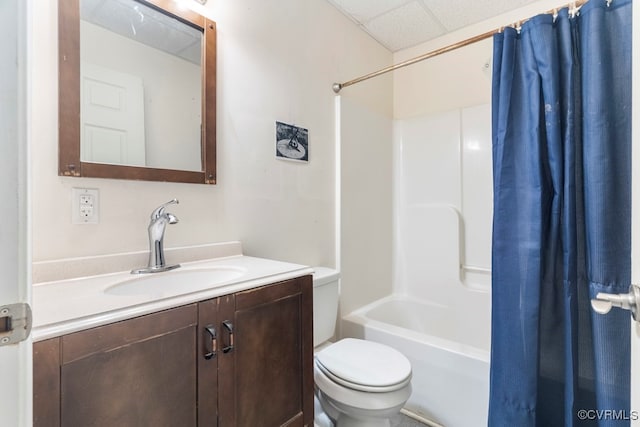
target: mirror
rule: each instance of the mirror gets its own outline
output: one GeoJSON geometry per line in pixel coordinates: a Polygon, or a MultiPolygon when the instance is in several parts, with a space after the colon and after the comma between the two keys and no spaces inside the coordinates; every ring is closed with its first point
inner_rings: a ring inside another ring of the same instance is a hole
{"type": "Polygon", "coordinates": [[[215,23],[171,0],[59,0],[59,175],[215,184],[216,120],[215,102],[216,54],[215,23]]]}

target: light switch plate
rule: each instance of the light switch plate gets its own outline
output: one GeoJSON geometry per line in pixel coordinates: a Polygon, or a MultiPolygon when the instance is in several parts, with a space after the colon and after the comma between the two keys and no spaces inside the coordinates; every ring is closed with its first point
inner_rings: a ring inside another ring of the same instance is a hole
{"type": "Polygon", "coordinates": [[[72,224],[99,224],[99,193],[98,189],[77,188],[72,188],[72,224]]]}

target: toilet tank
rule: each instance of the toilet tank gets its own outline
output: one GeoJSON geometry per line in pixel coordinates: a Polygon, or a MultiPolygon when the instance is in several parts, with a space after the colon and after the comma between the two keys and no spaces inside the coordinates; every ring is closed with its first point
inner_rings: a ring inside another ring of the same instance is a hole
{"type": "Polygon", "coordinates": [[[313,277],[313,322],[314,348],[327,341],[334,335],[338,311],[339,289],[339,271],[325,267],[315,267],[313,277]]]}

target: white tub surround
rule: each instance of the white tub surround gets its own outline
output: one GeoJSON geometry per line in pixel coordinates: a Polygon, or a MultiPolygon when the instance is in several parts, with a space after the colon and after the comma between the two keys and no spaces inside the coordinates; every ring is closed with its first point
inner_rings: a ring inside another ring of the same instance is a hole
{"type": "MultiPolygon", "coordinates": [[[[231,244],[231,251],[220,257],[211,259],[187,262],[183,262],[182,267],[173,271],[143,275],[132,275],[129,271],[130,266],[122,266],[128,270],[113,273],[37,283],[33,288],[33,340],[38,341],[175,307],[310,274],[313,272],[312,268],[301,265],[242,255],[239,244],[231,244]],[[111,292],[109,288],[128,281],[145,280],[161,276],[165,278],[175,276],[175,286],[163,287],[162,292],[154,292],[151,283],[149,292],[135,292],[131,295],[118,295],[111,292]],[[200,286],[181,286],[181,276],[186,282],[190,275],[208,269],[213,270],[220,269],[237,272],[233,277],[219,282],[212,286],[205,283],[200,286]]],[[[48,266],[54,270],[70,268],[74,263],[66,260],[55,266],[48,266]]],[[[118,266],[122,260],[118,255],[118,266]]],[[[84,260],[80,259],[73,262],[80,263],[84,260]]],[[[86,260],[90,264],[96,260],[86,260]]]]}
{"type": "Polygon", "coordinates": [[[491,113],[490,104],[395,121],[394,152],[396,161],[394,175],[395,189],[395,214],[394,281],[393,292],[413,295],[428,301],[447,304],[452,296],[449,291],[450,286],[442,285],[460,283],[469,289],[490,291],[490,284],[493,183],[492,178],[491,113]]]}
{"type": "MultiPolygon", "coordinates": [[[[341,336],[360,338],[380,342],[400,351],[410,360],[413,370],[413,393],[405,407],[409,411],[433,422],[450,427],[480,426],[486,424],[489,382],[491,233],[492,201],[490,104],[394,120],[393,141],[393,223],[394,241],[392,258],[393,276],[388,285],[391,296],[375,296],[377,300],[363,308],[351,307],[341,322],[341,336]]],[[[373,297],[368,281],[361,281],[357,291],[373,297]]]]}

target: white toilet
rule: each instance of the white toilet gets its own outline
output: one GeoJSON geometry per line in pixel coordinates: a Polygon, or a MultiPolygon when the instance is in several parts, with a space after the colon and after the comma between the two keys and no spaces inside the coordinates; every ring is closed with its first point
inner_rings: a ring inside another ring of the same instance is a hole
{"type": "Polygon", "coordinates": [[[314,377],[316,389],[316,398],[321,408],[316,407],[316,426],[325,427],[328,423],[327,417],[338,427],[389,427],[391,417],[397,414],[407,401],[411,393],[411,366],[409,360],[397,350],[375,342],[349,338],[333,343],[328,341],[334,334],[338,310],[339,291],[338,286],[339,272],[323,267],[316,267],[313,278],[314,340],[314,377]]]}

